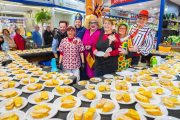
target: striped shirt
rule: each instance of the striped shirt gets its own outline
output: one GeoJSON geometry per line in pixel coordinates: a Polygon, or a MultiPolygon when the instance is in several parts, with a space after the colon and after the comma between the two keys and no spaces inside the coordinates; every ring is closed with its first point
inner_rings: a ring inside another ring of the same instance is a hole
{"type": "MultiPolygon", "coordinates": [[[[133,39],[134,41],[134,45],[139,47],[139,52],[137,53],[140,53],[145,56],[147,56],[153,48],[154,38],[153,31],[151,29],[147,29],[149,28],[145,25],[143,28],[139,29],[137,34],[135,35],[133,39]],[[143,45],[142,43],[144,38],[145,37],[145,39],[143,45]],[[146,38],[145,35],[145,33],[146,34],[146,38]],[[146,33],[147,32],[147,35],[146,33]]],[[[137,24],[136,24],[132,26],[131,27],[129,33],[130,37],[137,29],[137,24]]]]}

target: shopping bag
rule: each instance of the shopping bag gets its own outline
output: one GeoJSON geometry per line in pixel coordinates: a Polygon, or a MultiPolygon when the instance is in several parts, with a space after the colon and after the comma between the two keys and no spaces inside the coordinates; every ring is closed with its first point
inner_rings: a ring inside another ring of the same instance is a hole
{"type": "Polygon", "coordinates": [[[91,53],[90,55],[90,52],[89,52],[86,58],[86,60],[90,68],[93,68],[94,66],[95,61],[93,57],[92,59],[91,53]]]}

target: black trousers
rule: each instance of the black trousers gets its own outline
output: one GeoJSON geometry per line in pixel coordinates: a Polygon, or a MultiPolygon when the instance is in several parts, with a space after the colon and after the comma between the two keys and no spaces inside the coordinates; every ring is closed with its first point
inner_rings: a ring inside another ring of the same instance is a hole
{"type": "Polygon", "coordinates": [[[132,57],[132,60],[131,65],[138,65],[140,57],[141,56],[137,57],[136,56],[132,57]]]}

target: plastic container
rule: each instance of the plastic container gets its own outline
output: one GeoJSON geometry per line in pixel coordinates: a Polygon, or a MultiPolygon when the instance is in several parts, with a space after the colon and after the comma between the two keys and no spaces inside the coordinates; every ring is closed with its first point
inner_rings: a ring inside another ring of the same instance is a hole
{"type": "Polygon", "coordinates": [[[51,66],[51,60],[47,60],[43,61],[40,61],[40,65],[49,66],[51,66]]]}

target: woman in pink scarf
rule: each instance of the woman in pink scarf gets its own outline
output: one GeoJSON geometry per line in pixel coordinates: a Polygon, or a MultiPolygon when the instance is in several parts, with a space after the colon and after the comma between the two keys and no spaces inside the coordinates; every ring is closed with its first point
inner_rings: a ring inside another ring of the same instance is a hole
{"type": "Polygon", "coordinates": [[[94,77],[94,68],[90,68],[90,67],[86,59],[90,51],[90,53],[92,58],[94,58],[93,56],[92,47],[94,43],[94,42],[99,36],[101,32],[99,29],[101,29],[103,24],[102,21],[102,19],[101,18],[97,18],[97,16],[93,15],[88,15],[85,20],[85,23],[84,27],[87,28],[87,29],[82,40],[85,47],[84,56],[85,54],[86,66],[86,73],[88,77],[94,77]]]}

